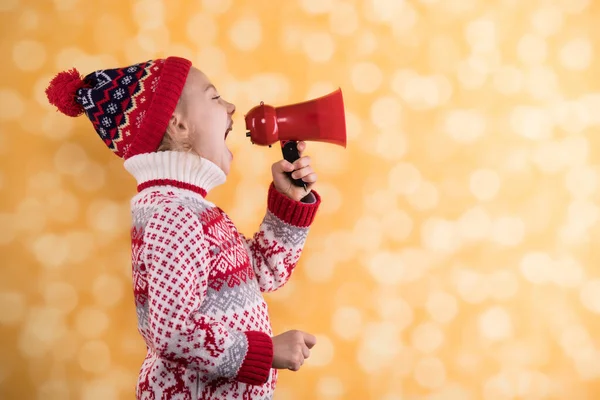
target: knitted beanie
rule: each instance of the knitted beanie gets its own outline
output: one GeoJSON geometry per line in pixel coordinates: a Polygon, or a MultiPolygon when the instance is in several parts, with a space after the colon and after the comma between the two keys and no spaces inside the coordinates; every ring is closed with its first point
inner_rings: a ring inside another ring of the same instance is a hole
{"type": "Polygon", "coordinates": [[[59,73],[50,83],[46,91],[49,102],[65,115],[76,117],[85,113],[92,123],[94,128],[107,147],[121,158],[126,159],[138,154],[157,151],[169,122],[178,102],[191,67],[191,61],[177,57],[169,57],[165,59],[151,60],[121,68],[98,70],[82,78],[76,68],[59,73]]]}

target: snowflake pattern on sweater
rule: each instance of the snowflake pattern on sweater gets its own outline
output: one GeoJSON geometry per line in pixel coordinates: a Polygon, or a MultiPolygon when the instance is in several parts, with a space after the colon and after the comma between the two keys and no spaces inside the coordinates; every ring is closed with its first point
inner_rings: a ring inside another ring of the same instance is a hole
{"type": "Polygon", "coordinates": [[[132,200],[132,253],[133,285],[139,330],[147,345],[147,355],[141,368],[136,390],[138,399],[190,399],[272,399],[278,372],[271,368],[273,355],[272,334],[267,306],[261,292],[275,291],[287,282],[301,254],[308,231],[320,202],[318,193],[311,204],[296,202],[277,192],[271,184],[267,197],[267,212],[257,233],[249,239],[239,232],[225,212],[204,198],[208,191],[225,180],[223,172],[209,161],[185,153],[161,152],[135,156],[126,161],[125,168],[137,178],[140,191],[132,200]]]}

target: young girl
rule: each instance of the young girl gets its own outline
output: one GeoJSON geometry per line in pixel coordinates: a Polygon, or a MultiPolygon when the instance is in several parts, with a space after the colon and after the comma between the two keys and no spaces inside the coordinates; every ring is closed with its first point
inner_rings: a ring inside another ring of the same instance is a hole
{"type": "MultiPolygon", "coordinates": [[[[310,226],[320,203],[320,196],[310,189],[317,180],[308,157],[303,156],[292,165],[284,160],[272,165],[273,181],[268,189],[266,214],[258,232],[251,238],[244,237],[224,212],[205,198],[210,189],[225,182],[233,157],[226,145],[236,107],[220,97],[214,85],[186,59],[171,57],[119,68],[95,71],[82,79],[75,69],[57,74],[46,91],[49,101],[65,114],[73,117],[85,113],[106,146],[125,161],[124,166],[138,181],[138,194],[131,200],[133,224],[131,229],[133,284],[139,331],[146,342],[147,355],[141,368],[136,390],[138,399],[272,399],[279,369],[299,370],[315,343],[315,336],[299,331],[288,331],[273,338],[266,304],[261,293],[276,290],[286,283],[299,259],[310,226]],[[300,178],[307,183],[307,191],[292,184],[285,172],[292,172],[292,178],[300,178]]],[[[306,148],[302,142],[297,147],[301,154],[306,148]]]]}

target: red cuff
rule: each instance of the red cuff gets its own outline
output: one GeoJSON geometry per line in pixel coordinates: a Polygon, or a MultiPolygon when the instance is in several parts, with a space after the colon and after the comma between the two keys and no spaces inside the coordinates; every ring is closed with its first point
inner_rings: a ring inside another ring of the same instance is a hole
{"type": "Polygon", "coordinates": [[[266,383],[269,377],[270,371],[272,367],[273,357],[273,345],[271,337],[264,333],[256,331],[245,332],[247,337],[249,346],[248,351],[240,369],[235,379],[240,382],[252,385],[262,385],[266,383]]]}
{"type": "Polygon", "coordinates": [[[311,225],[314,219],[319,206],[321,202],[321,198],[317,192],[313,190],[311,192],[315,197],[315,203],[305,203],[293,200],[276,190],[273,183],[270,184],[268,195],[268,208],[273,214],[286,223],[299,227],[307,227],[311,225]]]}

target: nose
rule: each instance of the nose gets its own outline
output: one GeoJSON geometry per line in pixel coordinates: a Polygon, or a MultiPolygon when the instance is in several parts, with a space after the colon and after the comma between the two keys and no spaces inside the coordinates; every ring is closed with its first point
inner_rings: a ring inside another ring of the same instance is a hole
{"type": "Polygon", "coordinates": [[[229,115],[233,115],[236,110],[236,109],[235,105],[226,101],[225,100],[226,106],[226,108],[229,115]]]}

